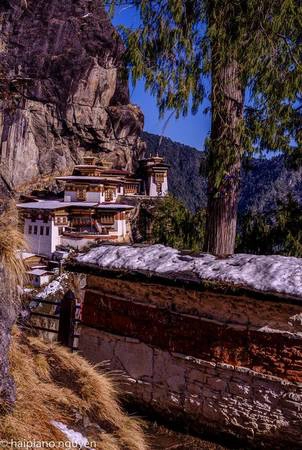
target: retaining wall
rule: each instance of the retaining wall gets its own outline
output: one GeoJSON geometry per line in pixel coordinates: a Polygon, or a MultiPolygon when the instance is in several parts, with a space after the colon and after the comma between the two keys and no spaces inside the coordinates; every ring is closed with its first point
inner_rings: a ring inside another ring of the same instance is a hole
{"type": "Polygon", "coordinates": [[[173,285],[149,279],[136,281],[134,276],[129,281],[127,274],[122,275],[122,280],[115,274],[88,274],[82,317],[83,322],[80,339],[80,351],[95,364],[107,360],[111,370],[119,370],[128,375],[130,382],[128,388],[134,396],[135,401],[174,420],[179,419],[196,431],[212,430],[216,433],[227,433],[249,440],[257,446],[262,441],[275,448],[302,448],[301,425],[302,421],[302,310],[299,300],[272,296],[233,294],[173,285]]]}

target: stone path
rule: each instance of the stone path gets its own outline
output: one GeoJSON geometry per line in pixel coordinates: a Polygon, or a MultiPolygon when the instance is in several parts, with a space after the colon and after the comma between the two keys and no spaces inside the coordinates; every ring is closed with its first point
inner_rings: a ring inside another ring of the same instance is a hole
{"type": "Polygon", "coordinates": [[[185,434],[172,431],[162,426],[155,424],[148,424],[147,433],[149,437],[150,446],[151,450],[228,450],[235,450],[230,447],[225,447],[211,441],[201,439],[185,434]]]}

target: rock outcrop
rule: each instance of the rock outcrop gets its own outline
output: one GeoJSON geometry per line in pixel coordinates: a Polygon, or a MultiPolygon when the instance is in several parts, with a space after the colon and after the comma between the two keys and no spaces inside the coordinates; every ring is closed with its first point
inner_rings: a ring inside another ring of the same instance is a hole
{"type": "Polygon", "coordinates": [[[10,345],[12,328],[17,318],[17,306],[16,295],[9,281],[9,276],[2,263],[0,263],[0,416],[12,408],[16,398],[15,385],[9,369],[9,354],[8,354],[10,345]]]}
{"type": "Polygon", "coordinates": [[[143,126],[143,116],[138,107],[129,104],[128,82],[124,75],[122,59],[124,47],[99,0],[3,0],[0,6],[0,58],[1,80],[0,126],[0,170],[2,189],[24,192],[29,191],[34,185],[39,186],[49,183],[54,175],[69,172],[74,164],[80,161],[83,154],[97,153],[117,167],[132,168],[144,148],[139,136],[143,126]]]}
{"type": "Polygon", "coordinates": [[[21,285],[23,269],[23,265],[17,254],[17,250],[19,250],[24,241],[16,229],[17,221],[14,205],[8,205],[6,209],[0,208],[0,416],[12,408],[15,402],[16,394],[14,381],[10,374],[9,361],[9,352],[12,328],[16,321],[20,307],[19,296],[19,289],[17,285],[21,285]]]}

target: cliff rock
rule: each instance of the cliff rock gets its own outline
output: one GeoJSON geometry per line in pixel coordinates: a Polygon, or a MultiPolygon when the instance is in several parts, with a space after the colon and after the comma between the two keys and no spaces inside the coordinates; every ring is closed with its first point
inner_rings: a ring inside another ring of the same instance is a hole
{"type": "Polygon", "coordinates": [[[139,108],[130,104],[127,79],[123,75],[122,57],[124,48],[100,1],[96,0],[2,0],[0,7],[0,68],[1,72],[0,91],[0,162],[1,190],[26,192],[35,186],[47,185],[54,175],[69,172],[74,164],[80,162],[82,154],[99,154],[103,159],[111,161],[115,167],[127,167],[130,171],[144,148],[139,136],[143,126],[143,116],[139,108]]]}
{"type": "Polygon", "coordinates": [[[0,362],[0,416],[13,406],[16,398],[15,385],[9,369],[9,349],[11,341],[11,335],[12,329],[17,317],[17,302],[16,293],[14,292],[14,288],[10,282],[9,275],[2,262],[0,264],[0,362]]]}

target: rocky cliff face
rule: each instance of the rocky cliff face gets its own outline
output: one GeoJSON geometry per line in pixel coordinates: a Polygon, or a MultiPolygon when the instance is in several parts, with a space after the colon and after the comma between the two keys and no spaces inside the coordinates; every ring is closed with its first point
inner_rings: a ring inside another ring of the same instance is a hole
{"type": "Polygon", "coordinates": [[[17,300],[14,286],[10,281],[9,274],[1,261],[0,266],[0,362],[0,416],[13,406],[16,396],[14,381],[10,374],[9,367],[9,355],[8,355],[11,339],[12,328],[17,318],[17,300]]]}
{"type": "Polygon", "coordinates": [[[53,175],[68,172],[84,153],[98,153],[105,159],[113,162],[114,166],[132,168],[142,150],[142,144],[139,137],[143,124],[143,115],[137,107],[129,104],[128,82],[123,77],[122,59],[123,47],[99,0],[2,0],[0,7],[0,62],[1,74],[0,141],[1,163],[0,170],[2,189],[25,191],[49,181],[53,175]]]}

